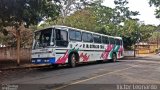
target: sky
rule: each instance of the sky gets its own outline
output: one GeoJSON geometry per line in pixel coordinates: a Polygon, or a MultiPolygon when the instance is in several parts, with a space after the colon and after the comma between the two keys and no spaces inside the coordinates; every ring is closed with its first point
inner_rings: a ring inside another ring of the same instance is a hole
{"type": "MultiPolygon", "coordinates": [[[[129,4],[126,6],[128,6],[130,10],[135,11],[139,11],[139,14],[141,14],[136,17],[139,18],[141,22],[145,23],[146,24],[159,25],[160,23],[160,19],[156,19],[154,13],[155,13],[154,10],[155,12],[155,7],[150,7],[149,3],[148,5],[149,0],[128,0],[129,4]]],[[[104,0],[104,1],[103,5],[114,8],[114,0],[104,0]]]]}

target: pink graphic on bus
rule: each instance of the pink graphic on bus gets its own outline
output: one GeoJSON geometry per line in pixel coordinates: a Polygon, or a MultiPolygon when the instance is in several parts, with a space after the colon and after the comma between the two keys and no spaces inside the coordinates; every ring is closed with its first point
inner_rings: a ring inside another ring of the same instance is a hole
{"type": "Polygon", "coordinates": [[[103,60],[108,59],[108,56],[111,50],[113,49],[114,45],[107,45],[106,49],[104,50],[106,51],[101,54],[101,58],[105,59],[103,60]]]}
{"type": "Polygon", "coordinates": [[[120,58],[122,54],[123,50],[123,46],[120,46],[119,50],[118,51],[118,57],[120,58]]]}
{"type": "Polygon", "coordinates": [[[56,62],[58,64],[60,64],[65,63],[68,58],[68,49],[65,54],[59,58],[58,59],[56,62]]]}
{"type": "Polygon", "coordinates": [[[80,55],[80,59],[81,57],[85,63],[86,62],[89,60],[90,55],[87,56],[87,52],[86,54],[81,53],[80,55]]]}

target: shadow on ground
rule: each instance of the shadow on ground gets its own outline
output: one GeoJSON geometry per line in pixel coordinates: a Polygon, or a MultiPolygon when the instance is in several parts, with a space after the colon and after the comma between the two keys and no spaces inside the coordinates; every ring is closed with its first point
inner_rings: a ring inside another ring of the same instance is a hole
{"type": "MultiPolygon", "coordinates": [[[[72,68],[66,64],[64,65],[60,65],[57,67],[52,66],[48,66],[40,68],[37,68],[37,70],[42,71],[44,72],[45,70],[46,72],[49,71],[58,70],[63,69],[67,69],[72,68]]],[[[78,64],[75,68],[80,67],[90,66],[102,64],[115,63],[124,62],[126,61],[119,61],[121,60],[115,62],[107,61],[103,62],[99,61],[95,62],[83,63],[78,64]]]]}

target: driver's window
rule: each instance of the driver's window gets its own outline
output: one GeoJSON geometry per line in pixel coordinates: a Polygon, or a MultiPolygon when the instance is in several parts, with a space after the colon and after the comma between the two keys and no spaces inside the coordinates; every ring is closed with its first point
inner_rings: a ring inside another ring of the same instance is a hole
{"type": "Polygon", "coordinates": [[[63,30],[61,30],[57,29],[56,32],[56,45],[59,46],[66,46],[64,47],[68,46],[68,35],[67,31],[63,30]]]}
{"type": "Polygon", "coordinates": [[[56,30],[56,40],[61,40],[68,41],[68,38],[67,40],[68,36],[67,31],[60,30],[56,30]]]}
{"type": "Polygon", "coordinates": [[[65,31],[61,31],[61,39],[67,41],[67,32],[65,31]]]}

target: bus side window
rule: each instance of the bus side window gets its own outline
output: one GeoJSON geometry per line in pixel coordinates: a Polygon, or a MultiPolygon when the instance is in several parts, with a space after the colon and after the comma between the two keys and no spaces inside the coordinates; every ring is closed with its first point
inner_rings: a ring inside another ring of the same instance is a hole
{"type": "Polygon", "coordinates": [[[89,33],[83,32],[82,35],[82,39],[84,42],[88,42],[92,43],[93,41],[93,37],[91,33],[89,33]]]}
{"type": "Polygon", "coordinates": [[[121,45],[121,43],[119,39],[115,39],[116,43],[116,45],[121,45]]]}
{"type": "Polygon", "coordinates": [[[109,42],[108,37],[104,36],[102,38],[102,43],[105,44],[109,44],[109,42]]]}
{"type": "Polygon", "coordinates": [[[76,39],[75,32],[74,30],[69,30],[69,36],[70,40],[75,40],[76,39]]]}
{"type": "Polygon", "coordinates": [[[115,44],[115,39],[111,37],[109,38],[110,44],[115,44]]]}
{"type": "Polygon", "coordinates": [[[69,36],[70,40],[77,41],[81,41],[82,40],[81,36],[81,32],[80,31],[70,30],[69,31],[69,36]]]}
{"type": "Polygon", "coordinates": [[[85,42],[87,42],[87,33],[84,33],[83,31],[82,36],[82,40],[85,42]]]}
{"type": "Polygon", "coordinates": [[[94,43],[101,43],[101,36],[99,35],[93,34],[94,43]]]}
{"type": "Polygon", "coordinates": [[[123,41],[121,39],[120,41],[120,45],[123,45],[123,41]]]}
{"type": "Polygon", "coordinates": [[[61,36],[60,31],[58,28],[56,31],[56,40],[60,40],[60,34],[61,36]]]}
{"type": "Polygon", "coordinates": [[[88,42],[93,42],[93,38],[92,34],[89,34],[88,32],[88,42]]]}
{"type": "Polygon", "coordinates": [[[76,36],[76,40],[79,41],[83,40],[82,39],[81,36],[81,32],[80,31],[76,31],[75,36],[76,36]]]}

